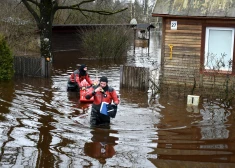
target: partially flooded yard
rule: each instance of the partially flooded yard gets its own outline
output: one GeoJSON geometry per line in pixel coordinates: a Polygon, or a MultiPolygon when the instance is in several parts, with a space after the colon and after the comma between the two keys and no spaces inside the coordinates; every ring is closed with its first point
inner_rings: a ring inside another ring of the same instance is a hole
{"type": "MultiPolygon", "coordinates": [[[[100,167],[147,168],[176,168],[180,167],[201,168],[218,168],[222,167],[231,168],[235,167],[235,125],[234,106],[226,107],[218,101],[211,102],[206,99],[201,99],[198,106],[187,106],[186,99],[157,95],[153,103],[149,105],[149,93],[141,91],[120,88],[120,66],[125,62],[101,62],[78,59],[78,55],[73,52],[57,53],[57,60],[53,66],[53,76],[49,79],[17,77],[12,82],[0,82],[0,110],[1,114],[0,123],[0,167],[41,167],[88,167],[100,167]],[[66,85],[69,75],[78,63],[84,63],[88,65],[88,71],[92,79],[105,75],[109,78],[109,85],[115,88],[120,96],[121,100],[116,118],[111,120],[110,129],[99,128],[93,129],[89,128],[90,104],[81,104],[77,93],[70,93],[66,91],[66,85]]],[[[130,49],[127,64],[142,66],[149,66],[159,61],[158,56],[159,50],[151,51],[146,55],[147,49],[137,48],[135,54],[130,49]]],[[[155,41],[154,45],[159,41],[155,41]]]]}

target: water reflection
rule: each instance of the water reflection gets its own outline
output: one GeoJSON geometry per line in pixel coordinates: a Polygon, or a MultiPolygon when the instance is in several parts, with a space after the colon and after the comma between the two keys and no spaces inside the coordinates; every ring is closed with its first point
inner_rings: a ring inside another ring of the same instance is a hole
{"type": "Polygon", "coordinates": [[[52,142],[52,138],[51,131],[56,128],[55,127],[50,125],[51,122],[55,122],[55,121],[51,115],[47,115],[49,116],[41,116],[43,117],[38,120],[41,124],[42,122],[42,126],[38,128],[39,132],[39,136],[37,146],[38,151],[38,155],[36,165],[39,167],[54,167],[55,159],[53,154],[50,150],[50,146],[52,142]]]}
{"type": "Polygon", "coordinates": [[[120,93],[121,103],[124,104],[129,103],[138,105],[138,107],[145,107],[145,108],[149,106],[148,103],[148,95],[147,93],[143,91],[139,91],[135,89],[130,89],[122,88],[121,90],[120,88],[119,95],[120,93]]]}
{"type": "Polygon", "coordinates": [[[11,105],[12,99],[13,101],[14,93],[14,82],[12,81],[0,81],[0,121],[4,121],[6,119],[5,116],[5,115],[9,113],[9,108],[11,105]]]}
{"type": "Polygon", "coordinates": [[[189,167],[218,167],[222,166],[229,167],[233,167],[235,159],[234,149],[231,145],[233,142],[234,134],[229,130],[234,129],[234,122],[228,119],[233,115],[232,108],[228,109],[218,102],[212,102],[208,103],[207,100],[202,101],[198,106],[186,106],[186,100],[181,100],[169,99],[169,97],[163,97],[159,99],[160,103],[165,105],[165,109],[161,110],[160,114],[162,114],[161,122],[157,125],[159,129],[158,132],[159,137],[157,149],[153,153],[158,154],[158,160],[152,160],[153,163],[160,167],[164,165],[167,167],[171,167],[173,165],[178,165],[189,167]],[[212,164],[216,162],[218,164],[212,164]]]}
{"type": "Polygon", "coordinates": [[[215,102],[207,103],[209,102],[204,102],[203,107],[205,108],[200,110],[200,114],[202,115],[202,120],[199,124],[201,128],[201,132],[202,138],[200,139],[225,139],[229,138],[229,130],[227,130],[227,127],[226,122],[228,122],[228,118],[231,114],[231,112],[223,107],[221,107],[215,102]]]}
{"type": "MultiPolygon", "coordinates": [[[[149,104],[148,100],[149,94],[138,90],[120,88],[120,65],[124,64],[150,67],[157,62],[159,58],[156,54],[161,50],[150,49],[149,56],[144,49],[136,48],[136,55],[128,56],[127,61],[114,62],[110,61],[93,61],[79,58],[76,52],[63,52],[58,54],[53,65],[53,74],[50,79],[32,78],[16,78],[10,83],[0,83],[0,111],[2,118],[0,122],[0,167],[101,167],[153,168],[158,167],[172,168],[185,167],[220,167],[233,168],[235,163],[235,144],[234,107],[227,108],[217,102],[209,103],[205,100],[201,101],[198,107],[186,106],[186,100],[157,95],[149,104]],[[109,78],[109,85],[115,88],[121,99],[116,118],[111,120],[110,129],[91,129],[89,124],[90,104],[81,104],[77,93],[66,92],[66,86],[69,75],[76,67],[77,63],[84,63],[88,65],[88,70],[92,80],[104,75],[109,78]],[[134,57],[134,62],[130,61],[134,57]]],[[[133,49],[128,52],[133,54],[133,49]]]]}
{"type": "Polygon", "coordinates": [[[80,115],[87,114],[90,106],[92,104],[90,103],[81,103],[79,100],[79,93],[77,92],[68,92],[67,95],[68,99],[71,103],[71,108],[73,109],[73,113],[70,113],[77,116],[80,115]]]}
{"type": "Polygon", "coordinates": [[[106,159],[108,158],[112,158],[115,154],[115,151],[114,146],[117,144],[118,138],[113,135],[117,134],[117,131],[112,131],[108,129],[97,129],[91,131],[92,136],[91,140],[93,141],[85,143],[84,150],[85,154],[89,156],[98,160],[102,165],[106,163],[106,159]],[[113,136],[109,135],[112,134],[113,136]]]}

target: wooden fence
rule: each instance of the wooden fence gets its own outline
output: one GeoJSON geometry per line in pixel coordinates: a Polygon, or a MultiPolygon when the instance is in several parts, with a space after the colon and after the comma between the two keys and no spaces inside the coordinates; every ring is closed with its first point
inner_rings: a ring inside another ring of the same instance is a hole
{"type": "Polygon", "coordinates": [[[38,77],[42,77],[43,76],[42,73],[42,59],[39,57],[21,56],[15,56],[14,59],[14,65],[15,75],[28,76],[38,77]]]}
{"type": "Polygon", "coordinates": [[[120,87],[127,88],[134,88],[142,90],[147,91],[149,87],[149,78],[150,74],[149,72],[149,68],[141,67],[137,67],[127,66],[121,65],[120,68],[120,87]]]}

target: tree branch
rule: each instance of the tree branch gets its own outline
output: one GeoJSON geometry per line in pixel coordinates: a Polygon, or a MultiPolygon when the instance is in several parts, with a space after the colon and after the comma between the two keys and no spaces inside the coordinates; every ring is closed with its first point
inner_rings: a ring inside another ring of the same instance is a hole
{"type": "Polygon", "coordinates": [[[90,16],[88,15],[87,15],[82,11],[80,11],[83,16],[87,18],[90,16]]]}
{"type": "Polygon", "coordinates": [[[99,13],[97,14],[106,15],[110,15],[115,14],[126,10],[129,8],[124,8],[113,12],[100,10],[93,10],[85,9],[77,7],[67,6],[58,6],[57,9],[65,9],[78,10],[82,12],[99,13]]]}
{"type": "Polygon", "coordinates": [[[28,2],[30,2],[34,4],[39,7],[40,7],[40,4],[35,1],[31,0],[21,0],[26,7],[33,16],[35,19],[38,25],[39,25],[40,21],[39,16],[38,15],[30,5],[28,2]]]}
{"type": "Polygon", "coordinates": [[[71,9],[76,8],[78,11],[78,7],[79,9],[81,5],[87,3],[93,2],[96,0],[85,0],[77,4],[66,6],[58,6],[58,4],[55,8],[55,10],[62,9],[71,9]]]}
{"type": "Polygon", "coordinates": [[[93,2],[96,0],[85,0],[79,3],[74,5],[74,6],[78,6],[78,7],[83,4],[93,2]]]}
{"type": "Polygon", "coordinates": [[[23,1],[27,1],[32,3],[39,7],[40,5],[37,1],[31,0],[21,0],[23,1]]]}
{"type": "Polygon", "coordinates": [[[55,10],[64,9],[79,10],[80,12],[84,12],[97,13],[103,15],[110,15],[115,14],[126,10],[129,8],[123,8],[125,9],[118,10],[114,12],[99,10],[92,10],[80,8],[80,6],[86,3],[94,2],[96,0],[85,0],[81,2],[80,3],[68,6],[57,6],[56,5],[55,10]]]}
{"type": "Polygon", "coordinates": [[[129,8],[125,8],[112,12],[108,11],[104,11],[100,10],[102,11],[97,10],[93,10],[83,9],[79,9],[82,11],[94,13],[97,13],[103,15],[110,15],[114,14],[119,13],[128,9],[129,8]]]}

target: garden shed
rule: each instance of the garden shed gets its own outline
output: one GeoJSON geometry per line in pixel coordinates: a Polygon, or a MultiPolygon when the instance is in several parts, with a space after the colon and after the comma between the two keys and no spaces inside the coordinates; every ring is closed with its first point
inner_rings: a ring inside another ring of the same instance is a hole
{"type": "Polygon", "coordinates": [[[226,84],[230,85],[234,82],[233,75],[235,75],[234,59],[235,55],[234,50],[234,42],[235,34],[234,36],[235,24],[235,1],[229,0],[156,0],[155,8],[152,13],[153,17],[162,17],[162,44],[161,63],[162,75],[165,83],[173,83],[182,84],[195,87],[205,86],[214,87],[220,87],[224,88],[226,84]]]}

